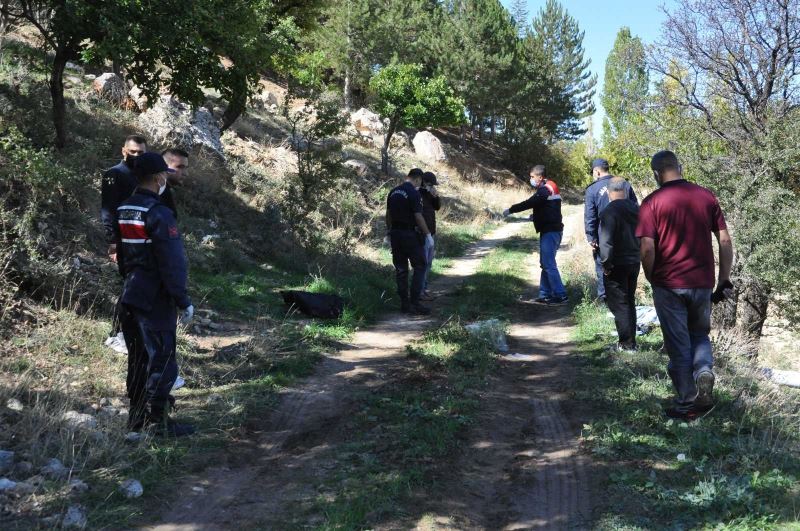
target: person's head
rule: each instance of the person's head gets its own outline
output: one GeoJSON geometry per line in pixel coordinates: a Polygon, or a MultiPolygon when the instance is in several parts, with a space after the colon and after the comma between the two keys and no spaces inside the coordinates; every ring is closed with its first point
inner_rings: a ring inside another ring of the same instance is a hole
{"type": "Polygon", "coordinates": [[[180,186],[184,183],[184,179],[188,168],[189,159],[189,155],[185,150],[178,148],[170,148],[162,152],[162,156],[167,164],[175,173],[169,176],[169,181],[171,185],[180,186]]]}
{"type": "Polygon", "coordinates": [[[170,169],[162,155],[154,152],[146,152],[134,158],[133,165],[133,171],[137,179],[138,187],[162,194],[166,187],[169,175],[174,173],[174,170],[170,169]]]}
{"type": "Polygon", "coordinates": [[[610,201],[627,199],[628,195],[627,188],[627,184],[626,180],[620,177],[614,177],[609,180],[607,187],[610,201]]]}
{"type": "Polygon", "coordinates": [[[531,168],[529,174],[530,178],[530,182],[533,187],[538,187],[546,178],[546,169],[544,165],[536,165],[531,168]]]}
{"type": "Polygon", "coordinates": [[[424,174],[423,170],[419,168],[412,168],[409,172],[406,178],[407,181],[412,183],[415,188],[420,188],[423,180],[424,174]]]}
{"type": "Polygon", "coordinates": [[[126,138],[122,150],[123,159],[129,167],[132,167],[134,159],[147,151],[147,143],[145,137],[138,135],[131,135],[126,138]]]}
{"type": "Polygon", "coordinates": [[[682,178],[682,167],[676,155],[672,151],[664,150],[653,155],[651,162],[651,168],[658,186],[660,186],[667,182],[677,180],[682,178]]]}
{"type": "Polygon", "coordinates": [[[607,160],[601,158],[597,158],[592,161],[592,166],[591,168],[592,174],[595,180],[599,178],[609,174],[610,168],[609,164],[607,160]]]}
{"type": "Polygon", "coordinates": [[[436,176],[433,172],[428,171],[423,173],[423,184],[427,186],[434,186],[438,184],[438,182],[436,176]]]}

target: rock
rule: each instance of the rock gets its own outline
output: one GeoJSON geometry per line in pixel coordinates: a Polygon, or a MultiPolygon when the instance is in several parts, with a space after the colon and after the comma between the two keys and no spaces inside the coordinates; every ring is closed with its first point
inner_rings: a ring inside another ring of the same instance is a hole
{"type": "Polygon", "coordinates": [[[139,481],[135,479],[126,479],[120,483],[119,488],[120,492],[127,498],[137,498],[143,495],[143,487],[139,481]]]}
{"type": "Polygon", "coordinates": [[[98,412],[98,417],[105,419],[109,419],[114,417],[119,414],[119,409],[109,406],[106,407],[102,407],[98,412]]]}
{"type": "Polygon", "coordinates": [[[34,485],[28,482],[17,482],[15,487],[12,490],[13,493],[21,496],[31,494],[37,490],[37,486],[34,485]]]}
{"type": "Polygon", "coordinates": [[[351,114],[350,119],[351,122],[355,128],[361,135],[371,137],[375,134],[383,134],[384,130],[384,124],[379,115],[365,108],[362,108],[351,114]]]}
{"type": "Polygon", "coordinates": [[[255,100],[257,106],[268,109],[270,109],[274,106],[276,108],[280,105],[280,101],[277,95],[272,92],[267,90],[263,90],[263,91],[256,95],[255,100]]]}
{"type": "Polygon", "coordinates": [[[82,73],[85,69],[83,67],[77,64],[71,62],[67,62],[65,66],[66,66],[66,69],[78,72],[78,73],[82,73]]]}
{"type": "Polygon", "coordinates": [[[343,165],[353,170],[356,175],[360,177],[365,177],[369,172],[369,166],[365,162],[353,159],[345,161],[343,165]]]}
{"type": "Polygon", "coordinates": [[[84,77],[86,80],[93,81],[97,78],[97,76],[93,74],[86,74],[84,77]]]}
{"type": "Polygon", "coordinates": [[[148,106],[148,100],[141,89],[137,86],[133,86],[128,93],[129,98],[135,103],[138,109],[143,112],[147,110],[148,106]]]}
{"type": "Polygon", "coordinates": [[[208,234],[210,235],[205,235],[201,240],[201,245],[207,245],[211,244],[215,240],[221,237],[220,236],[219,234],[208,234]]]}
{"type": "Polygon", "coordinates": [[[206,326],[210,329],[218,331],[224,330],[224,326],[222,324],[211,322],[206,326]]]}
{"type": "Polygon", "coordinates": [[[12,451],[0,450],[0,474],[6,473],[11,470],[14,466],[15,453],[12,451]]]}
{"type": "Polygon", "coordinates": [[[60,460],[53,458],[47,461],[47,464],[40,469],[40,473],[44,476],[51,479],[57,480],[67,478],[69,471],[60,460]]]}
{"type": "Polygon", "coordinates": [[[84,509],[79,505],[74,505],[69,507],[62,521],[62,528],[85,528],[87,524],[87,518],[84,509]]]}
{"type": "Polygon", "coordinates": [[[414,150],[419,158],[426,162],[432,163],[448,160],[443,148],[439,139],[431,133],[427,131],[421,131],[414,136],[413,143],[414,150]]]}
{"type": "Polygon", "coordinates": [[[95,417],[90,414],[84,413],[80,413],[76,411],[67,411],[62,416],[62,421],[64,421],[71,430],[84,428],[93,429],[97,427],[97,421],[95,417]]]}
{"type": "Polygon", "coordinates": [[[112,405],[111,400],[108,398],[101,398],[99,402],[99,405],[102,407],[108,406],[112,405]]]}
{"type": "Polygon", "coordinates": [[[81,493],[85,492],[89,490],[89,486],[83,481],[79,479],[73,479],[69,481],[68,486],[71,493],[81,493]]]}
{"type": "Polygon", "coordinates": [[[24,410],[24,406],[19,400],[15,398],[10,398],[6,403],[6,407],[10,410],[17,412],[20,412],[24,410]]]}
{"type": "Polygon", "coordinates": [[[133,444],[137,444],[143,440],[143,436],[141,433],[137,432],[130,432],[126,434],[125,439],[124,439],[126,443],[133,444]]]}
{"type": "Polygon", "coordinates": [[[195,110],[173,98],[167,96],[163,96],[146,111],[139,116],[138,123],[153,144],[158,145],[179,147],[189,151],[197,149],[206,150],[222,159],[224,155],[219,125],[211,113],[206,109],[201,107],[195,110]]]}
{"type": "MultiPolygon", "coordinates": [[[[390,142],[392,146],[403,147],[405,148],[412,147],[412,143],[407,133],[400,131],[395,133],[394,134],[390,142]]],[[[383,141],[382,137],[380,140],[383,141]]]]}
{"type": "Polygon", "coordinates": [[[28,477],[33,471],[33,464],[27,461],[21,461],[23,462],[16,463],[14,467],[14,472],[15,476],[20,477],[28,477]]]}
{"type": "Polygon", "coordinates": [[[128,87],[123,78],[113,73],[105,73],[93,80],[92,87],[95,93],[104,99],[114,104],[122,106],[128,98],[128,87]]]}
{"type": "Polygon", "coordinates": [[[6,492],[11,491],[16,488],[17,484],[16,482],[4,477],[0,479],[0,492],[6,492]]]}
{"type": "Polygon", "coordinates": [[[66,76],[66,81],[74,85],[79,85],[82,81],[80,77],[74,76],[66,76]]]}

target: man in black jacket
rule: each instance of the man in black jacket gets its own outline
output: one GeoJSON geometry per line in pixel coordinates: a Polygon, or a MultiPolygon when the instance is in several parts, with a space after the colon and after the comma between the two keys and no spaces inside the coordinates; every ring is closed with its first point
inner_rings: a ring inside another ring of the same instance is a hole
{"type": "Polygon", "coordinates": [[[423,183],[419,191],[422,198],[423,205],[423,209],[422,213],[431,235],[434,239],[434,245],[426,249],[426,255],[427,267],[425,276],[424,289],[421,300],[430,301],[433,297],[427,289],[431,273],[433,260],[435,256],[436,213],[441,207],[441,200],[435,186],[438,184],[436,176],[433,172],[425,172],[423,176],[423,183]]]}
{"type": "Polygon", "coordinates": [[[629,198],[629,185],[623,178],[615,177],[608,181],[607,187],[610,202],[599,214],[600,225],[598,250],[603,271],[607,305],[614,316],[618,337],[617,351],[636,350],[636,317],[635,294],[640,267],[640,248],[639,241],[635,234],[638,221],[638,204],[629,198]]]}
{"type": "Polygon", "coordinates": [[[562,240],[564,224],[562,220],[560,192],[556,183],[546,177],[545,165],[537,165],[530,170],[530,182],[536,192],[527,200],[514,205],[503,212],[504,216],[529,209],[533,210],[532,218],[535,228],[540,234],[539,240],[541,273],[539,289],[539,295],[535,302],[546,304],[563,304],[567,302],[568,298],[557,267],[556,254],[562,240]]]}

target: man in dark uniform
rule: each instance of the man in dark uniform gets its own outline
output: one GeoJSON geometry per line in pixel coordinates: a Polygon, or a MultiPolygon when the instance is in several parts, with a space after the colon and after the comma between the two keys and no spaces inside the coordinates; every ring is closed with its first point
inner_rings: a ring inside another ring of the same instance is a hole
{"type": "Polygon", "coordinates": [[[169,175],[167,188],[161,197],[161,201],[172,210],[177,220],[178,216],[174,195],[174,188],[183,186],[185,180],[189,162],[189,153],[182,149],[173,147],[163,151],[162,156],[167,164],[174,172],[169,175]]]}
{"type": "MultiPolygon", "coordinates": [[[[597,282],[597,297],[601,302],[605,302],[606,296],[604,284],[604,272],[599,253],[600,212],[609,204],[608,189],[609,180],[614,176],[609,173],[609,163],[605,159],[599,158],[592,161],[592,174],[595,180],[585,189],[585,204],[584,217],[586,238],[592,248],[597,282]]],[[[625,188],[627,198],[638,204],[638,200],[630,184],[626,180],[625,188]]]]}
{"type": "Polygon", "coordinates": [[[427,265],[425,257],[426,251],[433,247],[433,240],[422,213],[423,211],[422,199],[418,190],[422,183],[424,173],[420,168],[414,168],[409,173],[404,182],[390,191],[387,200],[386,222],[390,237],[393,261],[396,272],[396,282],[403,312],[419,315],[430,315],[430,310],[419,303],[423,288],[427,265]],[[408,281],[409,261],[413,270],[410,295],[408,281]]]}
{"type": "Polygon", "coordinates": [[[426,259],[427,265],[422,300],[433,300],[433,296],[428,291],[428,284],[430,277],[432,268],[432,264],[435,254],[436,217],[436,213],[441,207],[441,200],[435,186],[438,184],[436,176],[433,172],[425,172],[423,176],[423,183],[419,191],[422,198],[423,206],[423,216],[427,226],[434,240],[434,245],[429,248],[426,252],[426,259]]]}
{"type": "Polygon", "coordinates": [[[166,410],[170,400],[169,393],[177,377],[176,348],[177,308],[181,308],[181,323],[186,324],[192,319],[194,309],[187,293],[187,264],[181,237],[173,213],[158,197],[166,188],[168,175],[171,171],[159,153],[145,153],[138,156],[132,167],[138,183],[134,193],[117,208],[119,241],[118,252],[118,265],[125,280],[121,297],[121,324],[128,349],[128,364],[127,387],[131,402],[129,428],[135,431],[152,424],[159,434],[177,436],[193,433],[192,426],[178,424],[168,419],[166,410]]]}
{"type": "MultiPolygon", "coordinates": [[[[138,135],[130,135],[125,140],[122,150],[122,161],[104,172],[101,182],[101,218],[108,247],[107,253],[111,261],[116,262],[119,236],[117,222],[117,209],[121,203],[132,195],[136,187],[136,178],[132,171],[133,164],[136,158],[147,150],[146,138],[138,135]]],[[[124,338],[119,326],[119,304],[114,310],[111,333],[105,344],[117,352],[125,355],[126,349],[124,338]]]]}

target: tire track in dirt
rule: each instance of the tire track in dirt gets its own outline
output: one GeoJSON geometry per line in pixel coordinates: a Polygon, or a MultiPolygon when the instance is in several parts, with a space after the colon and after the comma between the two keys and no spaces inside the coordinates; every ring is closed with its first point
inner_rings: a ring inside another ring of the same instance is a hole
{"type": "MultiPolygon", "coordinates": [[[[248,440],[239,442],[228,450],[223,462],[188,478],[175,490],[180,494],[173,500],[164,500],[158,524],[143,528],[156,531],[212,530],[238,528],[279,528],[274,523],[282,521],[283,509],[293,503],[316,496],[321,470],[333,467],[321,457],[323,451],[342,441],[330,440],[336,427],[355,410],[353,398],[359,390],[382,384],[384,376],[404,363],[406,345],[434,323],[433,318],[411,318],[393,313],[375,325],[357,333],[347,347],[334,355],[326,356],[317,367],[314,374],[299,385],[281,392],[276,408],[248,440]]],[[[454,260],[452,267],[433,286],[438,292],[450,292],[475,271],[483,258],[500,243],[515,233],[523,225],[510,223],[500,227],[470,247],[464,257],[454,260]]]]}
{"type": "MultiPolygon", "coordinates": [[[[521,359],[503,358],[482,399],[483,406],[462,455],[453,469],[460,471],[436,488],[447,495],[428,505],[425,521],[418,524],[417,530],[444,529],[493,529],[513,530],[534,529],[553,530],[590,528],[592,512],[590,462],[580,451],[579,434],[588,413],[585,405],[574,403],[569,392],[578,367],[570,353],[572,324],[569,307],[518,303],[515,320],[508,331],[511,352],[527,355],[521,359]]],[[[558,263],[565,263],[573,258],[571,253],[584,251],[573,244],[580,231],[581,221],[580,211],[574,210],[565,219],[565,236],[558,263]]],[[[529,264],[532,271],[538,271],[538,254],[533,253],[529,264]]]]}

